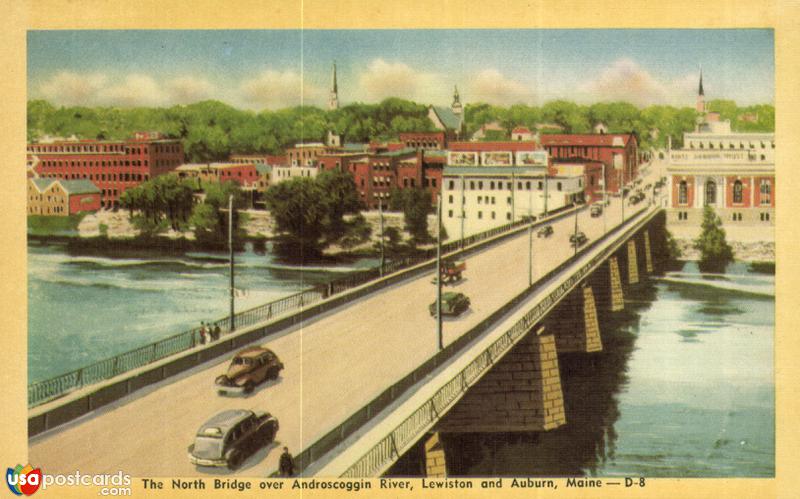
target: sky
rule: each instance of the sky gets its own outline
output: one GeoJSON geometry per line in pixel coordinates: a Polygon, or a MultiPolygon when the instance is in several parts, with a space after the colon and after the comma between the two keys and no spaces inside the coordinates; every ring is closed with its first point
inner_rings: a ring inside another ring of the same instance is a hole
{"type": "Polygon", "coordinates": [[[325,106],[329,96],[332,64],[336,61],[340,105],[356,102],[374,103],[392,95],[425,104],[449,105],[456,85],[465,104],[481,102],[506,106],[518,103],[539,105],[558,98],[583,103],[623,100],[642,107],[654,104],[694,106],[701,66],[706,99],[732,99],[740,105],[774,103],[774,32],[770,29],[701,30],[595,30],[140,30],[110,31],[77,30],[28,32],[28,97],[43,98],[57,105],[116,106],[166,106],[215,99],[246,110],[276,109],[301,104],[325,106]]]}

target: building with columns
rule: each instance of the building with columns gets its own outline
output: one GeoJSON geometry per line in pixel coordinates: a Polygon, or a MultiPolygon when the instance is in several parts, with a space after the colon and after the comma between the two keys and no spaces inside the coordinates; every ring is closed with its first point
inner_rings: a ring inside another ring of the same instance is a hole
{"type": "Polygon", "coordinates": [[[774,225],[775,191],[775,142],[773,133],[732,133],[729,121],[719,121],[718,116],[710,116],[705,107],[701,73],[696,107],[702,116],[694,133],[684,133],[683,148],[669,151],[669,163],[667,170],[669,181],[668,220],[670,224],[699,226],[702,220],[702,211],[705,206],[713,207],[725,226],[774,225]]]}

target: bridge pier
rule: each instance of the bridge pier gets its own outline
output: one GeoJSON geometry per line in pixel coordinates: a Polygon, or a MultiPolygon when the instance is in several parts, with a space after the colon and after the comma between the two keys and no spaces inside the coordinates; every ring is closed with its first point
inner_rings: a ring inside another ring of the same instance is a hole
{"type": "Polygon", "coordinates": [[[637,258],[637,252],[636,243],[635,239],[632,239],[627,242],[627,250],[628,284],[635,284],[639,282],[639,276],[637,258]]]}
{"type": "Polygon", "coordinates": [[[436,428],[442,432],[476,433],[546,431],[556,428],[566,423],[557,352],[556,341],[553,334],[541,335],[531,332],[500,360],[488,373],[469,389],[462,399],[444,416],[436,428]]]}
{"type": "Polygon", "coordinates": [[[439,432],[433,432],[424,444],[425,462],[425,476],[431,478],[443,478],[447,476],[446,465],[446,457],[444,447],[439,432]]]}
{"type": "Polygon", "coordinates": [[[609,260],[610,287],[611,291],[611,304],[610,309],[613,313],[624,309],[624,298],[618,260],[616,256],[612,256],[609,260]]]}
{"type": "Polygon", "coordinates": [[[645,266],[647,273],[652,274],[654,270],[649,230],[644,230],[644,241],[645,261],[646,265],[645,266]]]}
{"type": "Polygon", "coordinates": [[[592,287],[585,284],[574,291],[557,307],[546,321],[548,330],[554,331],[558,353],[573,352],[582,352],[586,353],[602,351],[602,343],[595,299],[592,287]]]}

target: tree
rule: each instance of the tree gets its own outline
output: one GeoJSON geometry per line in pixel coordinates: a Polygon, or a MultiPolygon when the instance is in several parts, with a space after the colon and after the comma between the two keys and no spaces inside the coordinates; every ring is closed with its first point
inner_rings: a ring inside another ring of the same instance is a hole
{"type": "Polygon", "coordinates": [[[427,242],[431,239],[428,230],[428,214],[432,212],[431,199],[431,195],[428,190],[420,188],[413,188],[400,191],[402,198],[402,207],[404,215],[405,228],[410,234],[413,242],[417,244],[427,242]]]}
{"type": "Polygon", "coordinates": [[[356,217],[349,222],[344,220],[344,215],[358,212],[360,204],[351,175],[340,171],[321,172],[316,178],[298,177],[272,186],[266,191],[265,200],[280,233],[277,251],[287,257],[292,257],[304,260],[320,256],[325,246],[347,237],[347,243],[356,244],[370,234],[363,228],[366,224],[362,218],[356,217]]]}
{"type": "Polygon", "coordinates": [[[731,246],[727,243],[725,231],[722,227],[722,222],[710,206],[705,206],[703,213],[703,220],[701,226],[701,234],[694,242],[694,248],[700,251],[701,255],[699,265],[701,270],[718,271],[724,271],[725,267],[733,260],[733,252],[731,246]]]}
{"type": "Polygon", "coordinates": [[[129,217],[136,226],[145,233],[155,233],[165,227],[162,221],[166,221],[172,229],[178,230],[184,227],[187,223],[194,204],[193,187],[189,181],[180,179],[173,175],[161,175],[124,191],[120,198],[120,204],[130,211],[129,217]]]}
{"type": "Polygon", "coordinates": [[[216,248],[223,248],[227,246],[228,238],[228,221],[229,215],[227,211],[230,195],[234,196],[232,220],[233,224],[232,231],[234,247],[240,247],[245,235],[241,225],[246,217],[238,211],[245,206],[246,202],[238,184],[229,181],[221,184],[217,183],[209,183],[205,185],[205,197],[202,203],[197,204],[192,212],[189,222],[193,227],[196,240],[204,245],[216,248]]]}

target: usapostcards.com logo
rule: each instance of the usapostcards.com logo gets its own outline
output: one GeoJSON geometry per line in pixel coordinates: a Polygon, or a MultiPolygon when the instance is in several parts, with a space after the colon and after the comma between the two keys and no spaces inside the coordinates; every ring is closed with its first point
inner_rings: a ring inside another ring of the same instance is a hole
{"type": "Polygon", "coordinates": [[[6,479],[8,486],[12,493],[18,496],[23,495],[29,496],[33,494],[39,489],[42,479],[42,474],[39,468],[33,469],[30,464],[23,466],[19,464],[14,468],[7,468],[6,479]]]}

